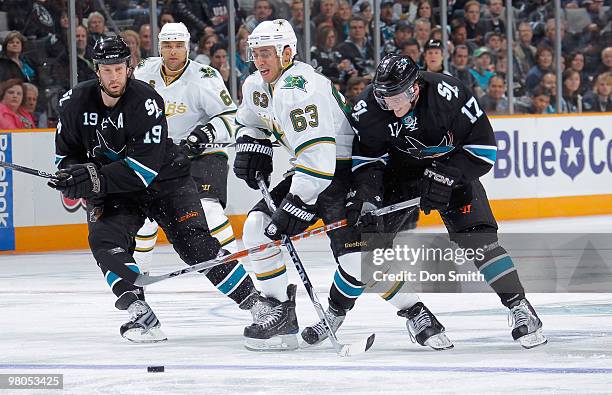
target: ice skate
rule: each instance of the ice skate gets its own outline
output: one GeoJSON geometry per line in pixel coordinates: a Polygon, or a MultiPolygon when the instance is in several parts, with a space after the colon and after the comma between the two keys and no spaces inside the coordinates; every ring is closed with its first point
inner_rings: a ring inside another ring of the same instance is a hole
{"type": "MultiPolygon", "coordinates": [[[[322,319],[319,322],[311,326],[306,327],[301,333],[301,336],[303,341],[301,346],[305,348],[317,345],[319,344],[329,337],[326,327],[322,319]]],[[[325,314],[332,331],[335,333],[343,322],[346,316],[346,311],[340,307],[336,307],[330,304],[325,314]]]]}
{"type": "Polygon", "coordinates": [[[296,285],[290,284],[287,288],[288,301],[280,302],[273,298],[257,295],[249,310],[251,311],[254,323],[244,329],[245,345],[246,348],[253,351],[279,351],[294,350],[298,348],[297,334],[299,329],[295,308],[296,285]]]}
{"type": "Polygon", "coordinates": [[[547,339],[541,332],[542,324],[534,309],[526,299],[523,299],[511,305],[508,317],[510,327],[512,327],[512,336],[515,341],[519,341],[522,347],[529,349],[547,343],[547,339]]]}
{"type": "Polygon", "coordinates": [[[127,309],[130,316],[130,321],[122,325],[120,329],[121,336],[133,342],[140,343],[150,343],[159,342],[167,340],[166,336],[161,330],[161,324],[148,304],[142,300],[135,300],[127,309]]]}
{"type": "Polygon", "coordinates": [[[406,324],[411,340],[423,346],[428,346],[435,350],[443,350],[453,348],[454,346],[450,339],[446,336],[444,327],[421,301],[409,308],[398,311],[398,316],[407,318],[406,324]]]}

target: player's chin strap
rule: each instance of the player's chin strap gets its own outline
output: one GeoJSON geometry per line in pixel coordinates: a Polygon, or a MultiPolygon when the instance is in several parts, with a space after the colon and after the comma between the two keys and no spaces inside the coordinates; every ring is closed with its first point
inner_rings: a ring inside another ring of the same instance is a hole
{"type": "MultiPolygon", "coordinates": [[[[282,244],[282,240],[276,240],[223,256],[164,274],[155,276],[139,274],[133,285],[142,286],[149,285],[175,277],[194,272],[207,269],[239,259],[246,257],[251,254],[264,251],[274,247],[278,247],[282,244]]],[[[296,241],[323,234],[335,229],[347,226],[347,221],[344,219],[316,228],[312,229],[290,237],[291,241],[296,241]]],[[[370,212],[378,217],[384,215],[407,208],[417,208],[420,202],[420,198],[414,199],[391,205],[370,212]]]]}

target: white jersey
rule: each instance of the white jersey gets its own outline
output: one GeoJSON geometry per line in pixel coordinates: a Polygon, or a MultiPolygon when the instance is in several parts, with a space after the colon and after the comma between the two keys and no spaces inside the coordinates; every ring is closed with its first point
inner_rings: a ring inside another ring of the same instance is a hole
{"type": "Polygon", "coordinates": [[[242,86],[243,100],[236,115],[237,135],[247,135],[260,139],[274,137],[293,155],[294,174],[290,191],[293,195],[298,195],[307,204],[313,204],[321,192],[330,184],[336,168],[336,159],[350,162],[352,141],[354,134],[345,114],[348,109],[344,97],[336,91],[331,81],[314,70],[310,65],[300,62],[295,62],[283,72],[274,86],[266,83],[258,71],[248,77],[242,86]]]}
{"type": "MultiPolygon", "coordinates": [[[[237,107],[231,98],[221,77],[217,71],[211,67],[189,60],[182,74],[167,85],[161,69],[162,63],[162,57],[150,57],[140,63],[134,72],[134,77],[148,83],[161,95],[165,103],[165,110],[168,126],[168,135],[177,144],[188,136],[195,126],[210,123],[215,129],[215,143],[226,143],[231,142],[235,133],[235,115],[237,107]]],[[[225,149],[211,149],[205,153],[225,152],[225,149]]]]}

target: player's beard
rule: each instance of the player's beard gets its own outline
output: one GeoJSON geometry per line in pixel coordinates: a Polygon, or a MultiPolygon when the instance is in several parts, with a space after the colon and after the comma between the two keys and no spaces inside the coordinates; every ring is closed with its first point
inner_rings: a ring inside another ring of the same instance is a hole
{"type": "Polygon", "coordinates": [[[109,89],[105,86],[100,78],[99,79],[99,84],[104,93],[112,98],[116,99],[121,97],[125,92],[129,79],[129,72],[126,76],[126,78],[125,83],[124,83],[122,88],[119,93],[111,93],[109,89]]]}

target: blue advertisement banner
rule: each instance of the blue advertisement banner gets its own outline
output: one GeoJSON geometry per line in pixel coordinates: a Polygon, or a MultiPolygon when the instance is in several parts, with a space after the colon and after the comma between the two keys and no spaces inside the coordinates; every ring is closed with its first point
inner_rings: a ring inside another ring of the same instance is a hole
{"type": "MultiPolygon", "coordinates": [[[[13,251],[15,248],[15,234],[13,214],[13,175],[11,170],[0,167],[0,251],[13,251]]],[[[0,161],[12,163],[12,155],[11,134],[5,133],[0,133],[0,161]]]]}

